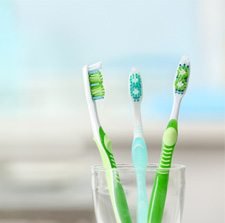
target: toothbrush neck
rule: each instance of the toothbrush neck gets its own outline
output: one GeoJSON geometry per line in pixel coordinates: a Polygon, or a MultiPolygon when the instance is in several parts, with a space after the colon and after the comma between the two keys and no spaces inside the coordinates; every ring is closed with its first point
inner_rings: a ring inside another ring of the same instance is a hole
{"type": "Polygon", "coordinates": [[[134,102],[134,137],[143,137],[143,131],[142,124],[141,115],[141,111],[140,102],[134,102]]]}
{"type": "Polygon", "coordinates": [[[178,96],[175,95],[174,97],[172,111],[170,117],[170,119],[174,119],[178,120],[180,105],[182,99],[183,98],[178,95],[178,96]]]}
{"type": "Polygon", "coordinates": [[[100,123],[98,114],[97,109],[96,102],[92,102],[91,100],[91,103],[88,103],[89,110],[91,122],[91,124],[93,135],[96,140],[99,138],[99,133],[100,123]]]}
{"type": "Polygon", "coordinates": [[[94,102],[93,105],[95,116],[97,124],[100,126],[99,116],[98,115],[96,102],[94,102]]]}

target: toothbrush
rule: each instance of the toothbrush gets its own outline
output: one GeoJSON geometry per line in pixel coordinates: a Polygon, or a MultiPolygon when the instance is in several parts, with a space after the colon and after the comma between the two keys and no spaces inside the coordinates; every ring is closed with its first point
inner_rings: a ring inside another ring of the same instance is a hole
{"type": "Polygon", "coordinates": [[[190,63],[188,57],[182,57],[178,66],[174,82],[174,95],[172,111],[170,117],[170,119],[166,128],[163,135],[161,156],[159,165],[159,169],[157,169],[152,192],[150,202],[148,214],[148,223],[160,223],[162,222],[165,203],[169,178],[169,169],[171,166],[174,149],[177,141],[178,135],[178,118],[180,106],[181,101],[186,91],[188,84],[190,72],[190,63]]]}
{"type": "Polygon", "coordinates": [[[129,76],[129,89],[134,112],[134,133],[133,131],[134,136],[132,146],[132,161],[135,168],[137,181],[138,196],[137,207],[137,223],[143,223],[147,222],[148,208],[148,201],[146,185],[146,171],[148,160],[147,147],[143,135],[142,123],[141,118],[141,111],[142,89],[142,82],[140,74],[134,67],[129,76]]]}
{"type": "Polygon", "coordinates": [[[101,61],[97,63],[92,65],[85,65],[83,68],[83,75],[85,90],[86,98],[91,121],[91,123],[94,139],[96,143],[106,172],[106,176],[107,184],[111,200],[112,205],[117,223],[131,223],[131,219],[126,198],[125,193],[121,184],[118,172],[116,170],[117,166],[114,157],[112,153],[112,147],[110,139],[108,138],[100,124],[99,118],[98,116],[96,100],[103,99],[105,94],[103,83],[103,77],[101,71],[102,65],[101,61]]]}

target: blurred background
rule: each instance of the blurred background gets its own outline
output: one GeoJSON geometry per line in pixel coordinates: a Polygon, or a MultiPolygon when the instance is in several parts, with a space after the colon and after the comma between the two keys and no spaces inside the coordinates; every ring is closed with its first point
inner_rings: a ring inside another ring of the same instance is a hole
{"type": "Polygon", "coordinates": [[[192,68],[189,88],[183,102],[180,113],[179,139],[173,162],[187,165],[186,178],[186,195],[183,223],[196,222],[225,222],[224,210],[225,206],[225,159],[224,148],[225,104],[224,100],[225,76],[225,2],[221,0],[174,0],[170,1],[156,0],[151,1],[145,0],[122,1],[116,0],[0,0],[0,223],[48,222],[83,223],[95,221],[91,191],[91,182],[90,165],[101,163],[97,149],[92,139],[91,128],[84,94],[81,70],[83,65],[102,61],[106,94],[105,99],[100,104],[100,117],[104,128],[113,141],[113,148],[118,163],[131,163],[132,119],[132,112],[127,89],[127,79],[132,65],[140,70],[143,78],[144,94],[142,110],[145,135],[150,150],[149,159],[151,163],[159,160],[162,134],[169,117],[172,101],[172,85],[176,67],[181,56],[185,54],[191,58],[192,68]]]}

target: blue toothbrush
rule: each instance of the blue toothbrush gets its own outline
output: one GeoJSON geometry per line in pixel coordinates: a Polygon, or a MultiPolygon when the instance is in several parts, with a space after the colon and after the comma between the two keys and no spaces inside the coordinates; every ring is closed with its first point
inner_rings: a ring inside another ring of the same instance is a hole
{"type": "Polygon", "coordinates": [[[129,76],[129,89],[132,102],[134,111],[134,136],[132,146],[132,161],[135,168],[138,192],[137,197],[138,195],[137,208],[137,223],[143,223],[147,222],[148,208],[148,201],[146,185],[146,171],[148,160],[147,147],[143,135],[142,123],[141,118],[141,110],[142,88],[142,83],[140,74],[134,67],[129,76]]]}

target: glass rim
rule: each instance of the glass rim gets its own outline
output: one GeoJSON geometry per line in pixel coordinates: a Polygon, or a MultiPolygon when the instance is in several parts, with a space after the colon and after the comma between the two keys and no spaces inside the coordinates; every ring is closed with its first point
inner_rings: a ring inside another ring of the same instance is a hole
{"type": "MultiPolygon", "coordinates": [[[[135,167],[131,164],[117,164],[117,168],[111,168],[105,169],[102,164],[98,164],[96,165],[91,165],[91,170],[93,173],[96,172],[103,172],[107,170],[111,170],[112,171],[117,170],[122,171],[126,170],[127,171],[135,171],[135,167]]],[[[170,171],[177,171],[181,170],[186,169],[186,166],[182,164],[171,164],[173,165],[169,168],[159,168],[158,165],[160,164],[156,163],[151,163],[147,165],[147,170],[145,171],[152,171],[154,172],[155,170],[170,171]]]]}

